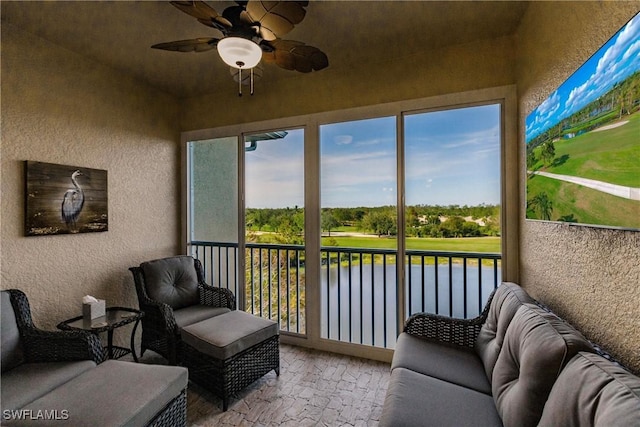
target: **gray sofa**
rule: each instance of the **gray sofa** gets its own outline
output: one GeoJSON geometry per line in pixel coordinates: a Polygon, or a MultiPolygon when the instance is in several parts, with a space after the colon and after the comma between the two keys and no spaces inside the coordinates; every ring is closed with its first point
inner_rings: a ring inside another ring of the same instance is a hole
{"type": "Polygon", "coordinates": [[[43,331],[33,325],[28,301],[24,293],[18,290],[0,291],[1,340],[1,425],[71,425],[75,427],[88,426],[186,426],[186,390],[188,379],[187,369],[182,367],[147,365],[115,360],[103,361],[104,353],[98,337],[81,331],[43,331]]]}
{"type": "Polygon", "coordinates": [[[463,320],[422,313],[409,317],[398,339],[391,367],[391,376],[379,426],[519,426],[621,426],[640,425],[640,379],[617,364],[602,357],[587,339],[569,324],[542,307],[515,283],[502,283],[492,296],[482,314],[475,319],[463,320]]]}

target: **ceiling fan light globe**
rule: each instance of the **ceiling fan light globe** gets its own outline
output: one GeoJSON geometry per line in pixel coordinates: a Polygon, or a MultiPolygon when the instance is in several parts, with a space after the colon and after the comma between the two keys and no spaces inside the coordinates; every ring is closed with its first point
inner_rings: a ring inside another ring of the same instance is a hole
{"type": "Polygon", "coordinates": [[[262,58],[262,49],[255,43],[250,40],[239,37],[226,37],[219,41],[217,45],[218,52],[222,60],[228,65],[234,68],[250,69],[256,66],[262,58]]]}

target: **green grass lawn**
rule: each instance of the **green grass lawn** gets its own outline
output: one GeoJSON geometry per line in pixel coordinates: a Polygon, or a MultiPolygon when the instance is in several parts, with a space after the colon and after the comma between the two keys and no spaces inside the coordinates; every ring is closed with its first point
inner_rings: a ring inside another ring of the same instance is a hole
{"type": "MultiPolygon", "coordinates": [[[[407,238],[407,249],[440,251],[499,253],[501,249],[500,237],[480,237],[478,238],[407,238]]],[[[331,238],[336,242],[338,247],[361,248],[388,249],[395,249],[397,245],[395,238],[379,237],[374,236],[370,237],[330,237],[322,237],[322,246],[327,245],[331,238]]]]}
{"type": "MultiPolygon", "coordinates": [[[[463,252],[501,253],[501,237],[475,237],[473,238],[407,238],[407,249],[420,250],[463,252]]],[[[381,237],[374,236],[368,237],[356,237],[346,236],[336,237],[332,236],[330,237],[322,237],[322,246],[333,246],[337,243],[336,247],[359,248],[382,249],[396,249],[397,245],[395,238],[381,237]]],[[[266,243],[277,244],[278,242],[274,235],[268,234],[259,236],[258,243],[266,243]]]]}

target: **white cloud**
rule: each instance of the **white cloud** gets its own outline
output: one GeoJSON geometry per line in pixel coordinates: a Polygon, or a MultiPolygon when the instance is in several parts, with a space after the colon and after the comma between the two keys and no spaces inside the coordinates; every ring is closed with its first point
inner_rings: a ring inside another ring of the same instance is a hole
{"type": "Polygon", "coordinates": [[[636,41],[640,35],[640,14],[633,18],[621,31],[613,43],[604,53],[599,60],[593,74],[581,85],[573,89],[565,103],[565,109],[568,115],[592,101],[604,93],[610,88],[612,84],[618,81],[631,71],[626,62],[633,57],[636,52],[640,51],[640,41],[636,41]]]}
{"type": "Polygon", "coordinates": [[[491,128],[456,134],[452,133],[446,135],[446,142],[440,142],[432,138],[426,137],[431,147],[439,144],[440,147],[446,149],[454,149],[464,147],[474,147],[492,145],[496,143],[499,139],[500,132],[498,124],[491,128]]]}
{"type": "Polygon", "coordinates": [[[353,140],[353,136],[351,135],[338,135],[334,137],[334,143],[338,145],[346,145],[351,144],[353,140]]]}
{"type": "Polygon", "coordinates": [[[541,116],[548,116],[550,111],[555,111],[560,100],[560,97],[557,91],[553,92],[536,110],[541,116]]]}
{"type": "Polygon", "coordinates": [[[629,47],[625,52],[622,58],[623,62],[635,55],[637,56],[640,55],[640,40],[638,40],[629,47]]]}
{"type": "Polygon", "coordinates": [[[380,139],[376,138],[374,139],[364,140],[356,142],[354,145],[359,147],[377,145],[387,143],[392,141],[388,139],[380,139]]]}

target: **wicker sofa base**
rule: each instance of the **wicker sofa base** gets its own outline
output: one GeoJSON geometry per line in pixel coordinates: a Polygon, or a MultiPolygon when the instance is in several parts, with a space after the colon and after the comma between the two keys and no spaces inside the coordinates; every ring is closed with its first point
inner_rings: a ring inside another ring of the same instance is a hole
{"type": "Polygon", "coordinates": [[[275,335],[225,360],[220,360],[199,351],[186,343],[183,343],[183,365],[189,369],[189,376],[190,380],[215,394],[223,400],[223,411],[227,410],[230,397],[234,395],[273,369],[279,377],[280,371],[279,348],[279,335],[275,335]]]}

